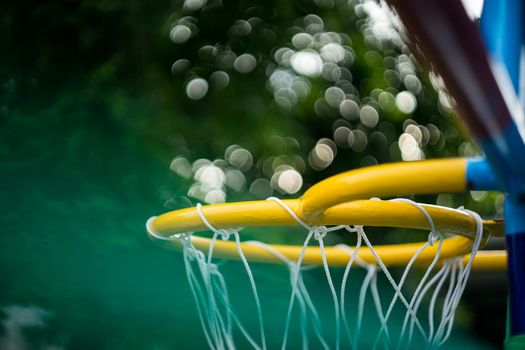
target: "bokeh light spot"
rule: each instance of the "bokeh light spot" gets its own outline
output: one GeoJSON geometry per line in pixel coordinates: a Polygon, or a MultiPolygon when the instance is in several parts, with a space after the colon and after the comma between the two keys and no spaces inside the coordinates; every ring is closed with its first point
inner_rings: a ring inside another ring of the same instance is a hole
{"type": "Polygon", "coordinates": [[[409,114],[413,112],[415,109],[417,105],[417,101],[415,97],[411,92],[407,91],[403,91],[399,93],[398,93],[395,100],[397,109],[405,114],[409,114]]]}
{"type": "Polygon", "coordinates": [[[292,68],[299,74],[304,75],[310,77],[316,77],[320,75],[322,71],[323,63],[321,59],[317,53],[312,51],[301,51],[296,53],[292,55],[290,60],[292,68]]]}
{"type": "Polygon", "coordinates": [[[191,29],[187,26],[182,24],[180,24],[173,27],[170,33],[170,37],[173,42],[177,44],[180,44],[185,42],[191,37],[192,33],[191,29]]]}
{"type": "Polygon", "coordinates": [[[193,79],[187,84],[186,89],[186,93],[189,98],[193,100],[197,100],[201,99],[207,94],[208,90],[208,82],[204,79],[200,78],[197,78],[193,79]]]}
{"type": "Polygon", "coordinates": [[[242,54],[236,58],[233,65],[236,70],[241,73],[245,74],[249,73],[255,69],[257,63],[255,58],[253,55],[249,54],[242,54]]]}

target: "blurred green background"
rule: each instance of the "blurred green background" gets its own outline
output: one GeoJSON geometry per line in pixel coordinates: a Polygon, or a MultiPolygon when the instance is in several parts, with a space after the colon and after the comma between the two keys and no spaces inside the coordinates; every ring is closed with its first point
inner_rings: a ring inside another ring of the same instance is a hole
{"type": "MultiPolygon", "coordinates": [[[[3,2],[0,6],[0,228],[0,308],[3,322],[0,348],[141,349],[201,348],[205,345],[179,254],[158,247],[145,237],[145,219],[164,211],[205,203],[264,198],[270,196],[297,197],[312,184],[332,174],[357,167],[393,161],[479,154],[456,117],[438,76],[423,71],[402,41],[398,29],[373,1],[361,3],[327,0],[287,2],[271,1],[100,1],[3,2]]],[[[475,277],[457,321],[460,337],[451,346],[472,342],[496,347],[502,342],[505,307],[505,286],[475,277]]],[[[487,216],[501,215],[502,196],[494,193],[475,192],[462,195],[442,195],[417,199],[452,206],[465,205],[487,216]]],[[[286,285],[285,270],[281,277],[267,280],[266,291],[286,285]]],[[[277,304],[287,302],[286,292],[274,295],[277,304]]],[[[276,241],[287,242],[286,236],[275,236],[276,241]]]]}

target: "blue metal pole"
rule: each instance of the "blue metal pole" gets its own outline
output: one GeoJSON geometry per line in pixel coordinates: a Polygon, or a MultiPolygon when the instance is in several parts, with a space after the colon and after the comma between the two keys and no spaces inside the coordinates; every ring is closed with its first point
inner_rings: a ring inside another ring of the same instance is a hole
{"type": "Polygon", "coordinates": [[[520,83],[520,57],[522,41],[522,2],[519,0],[485,0],[483,6],[483,13],[480,24],[480,28],[485,45],[489,53],[504,64],[507,69],[512,81],[515,91],[518,92],[520,83]]]}
{"type": "MultiPolygon", "coordinates": [[[[523,43],[523,5],[521,0],[485,0],[481,22],[481,32],[488,51],[493,60],[497,60],[505,66],[511,79],[515,92],[519,95],[520,83],[521,50],[523,43]]],[[[511,336],[525,334],[525,196],[523,192],[517,189],[525,182],[525,178],[510,178],[508,189],[508,194],[505,205],[505,228],[508,257],[510,332],[511,336]]],[[[512,131],[502,134],[502,138],[510,139],[510,143],[520,143],[515,136],[511,136],[512,131]]],[[[525,154],[518,153],[513,156],[521,159],[525,159],[525,154]]]]}
{"type": "Polygon", "coordinates": [[[509,296],[510,335],[516,335],[525,334],[525,204],[522,198],[514,198],[510,196],[506,199],[505,206],[505,229],[508,257],[509,296]]]}
{"type": "Polygon", "coordinates": [[[504,192],[506,190],[503,184],[493,171],[490,165],[486,159],[482,158],[472,158],[467,161],[466,173],[467,189],[477,191],[500,191],[504,192]]]}
{"type": "Polygon", "coordinates": [[[510,306],[512,315],[511,334],[525,334],[525,296],[523,292],[525,283],[525,247],[525,224],[519,219],[524,218],[525,196],[525,121],[516,119],[522,117],[524,111],[517,109],[511,92],[515,87],[514,81],[519,78],[519,55],[515,56],[516,46],[521,49],[522,17],[522,7],[521,0],[506,0],[502,9],[496,0],[486,0],[486,11],[481,21],[485,27],[486,43],[482,42],[479,29],[469,18],[461,2],[454,0],[389,0],[404,23],[415,53],[422,51],[425,57],[431,62],[431,66],[441,75],[461,114],[473,135],[481,145],[492,168],[508,192],[507,219],[515,223],[516,230],[507,229],[507,240],[509,255],[510,306]],[[506,73],[495,75],[491,67],[497,67],[504,71],[507,64],[512,66],[509,71],[511,78],[507,86],[501,86],[506,73]],[[492,31],[489,25],[492,21],[503,29],[499,31],[492,31]],[[509,217],[516,212],[519,217],[509,217]]]}

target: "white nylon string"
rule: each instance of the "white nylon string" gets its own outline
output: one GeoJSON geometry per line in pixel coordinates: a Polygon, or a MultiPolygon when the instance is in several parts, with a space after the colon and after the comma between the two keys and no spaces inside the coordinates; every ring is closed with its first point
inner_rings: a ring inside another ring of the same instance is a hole
{"type": "Polygon", "coordinates": [[[189,234],[180,234],[167,237],[160,235],[153,229],[152,224],[156,217],[150,217],[146,223],[146,230],[149,235],[157,239],[166,241],[181,240],[183,244],[183,257],[185,269],[191,292],[196,304],[199,318],[207,343],[211,349],[216,349],[217,341],[215,330],[210,321],[210,313],[202,287],[193,270],[191,263],[192,259],[198,261],[202,253],[194,249],[189,238],[189,234]],[[208,333],[209,328],[212,334],[208,333]]]}
{"type": "Polygon", "coordinates": [[[242,250],[242,245],[253,245],[265,250],[288,266],[291,292],[288,304],[281,345],[281,349],[286,349],[290,332],[293,309],[296,299],[300,320],[297,324],[303,349],[316,348],[330,349],[317,308],[309,293],[303,275],[305,271],[321,267],[316,265],[302,266],[304,257],[312,238],[318,242],[322,268],[331,294],[334,314],[334,333],[335,350],[345,346],[341,342],[344,337],[352,349],[358,349],[364,341],[363,329],[367,329],[367,337],[371,329],[363,327],[372,314],[365,312],[366,305],[371,302],[379,323],[379,328],[374,338],[366,339],[373,342],[373,349],[380,347],[402,349],[410,347],[417,335],[427,344],[427,350],[441,347],[449,338],[453,329],[455,313],[467,283],[474,258],[480,246],[483,232],[483,223],[478,214],[462,208],[457,209],[473,217],[476,224],[476,232],[469,261],[463,265],[463,256],[442,261],[440,257],[444,236],[438,231],[432,218],[423,206],[413,201],[401,198],[391,200],[407,203],[418,209],[429,223],[430,229],[427,242],[423,243],[406,265],[397,283],[367,236],[362,226],[309,226],[279,198],[271,197],[267,199],[275,202],[308,232],[297,260],[293,261],[272,246],[259,241],[240,241],[239,229],[217,229],[207,220],[199,203],[195,208],[203,223],[212,233],[207,255],[195,248],[191,242],[191,233],[181,233],[164,237],[153,229],[152,224],[155,217],[150,218],[146,224],[147,233],[153,238],[166,241],[178,240],[182,242],[184,265],[191,292],[196,304],[200,323],[210,350],[235,349],[234,328],[237,328],[250,346],[258,350],[266,350],[267,344],[262,309],[255,279],[247,259],[242,250]],[[228,240],[234,236],[236,249],[248,277],[256,307],[260,338],[260,344],[252,337],[237,315],[230,300],[226,281],[217,264],[213,263],[214,248],[217,238],[228,240]],[[355,247],[340,244],[334,245],[349,257],[341,279],[340,289],[336,288],[325,246],[327,233],[342,230],[355,235],[357,240],[355,247]],[[414,263],[426,249],[435,245],[436,253],[408,298],[403,290],[414,263]],[[364,278],[357,282],[360,287],[355,303],[355,310],[348,304],[347,289],[351,279],[356,279],[350,273],[354,264],[366,271],[364,278]],[[383,308],[378,281],[380,274],[384,275],[393,290],[391,298],[383,308]],[[398,303],[403,305],[405,312],[403,322],[395,321],[396,332],[391,328],[394,324],[391,318],[398,303]],[[359,252],[365,244],[376,262],[371,264],[360,259],[359,252]],[[425,328],[417,316],[426,304],[424,315],[427,320],[425,328]],[[317,344],[310,344],[312,335],[317,344]],[[354,320],[351,324],[349,316],[354,320]]]}
{"type": "MultiPolygon", "coordinates": [[[[311,266],[310,268],[304,267],[300,268],[297,277],[298,280],[297,285],[297,297],[299,302],[303,301],[306,307],[305,312],[305,316],[312,318],[311,322],[316,337],[324,349],[328,349],[330,348],[323,336],[321,330],[321,322],[316,308],[310,297],[302,276],[302,271],[316,266],[311,266]]],[[[293,288],[295,278],[294,274],[297,270],[297,264],[289,259],[270,245],[264,243],[259,241],[245,241],[244,243],[261,247],[275,256],[285,263],[288,267],[290,272],[290,283],[293,288]]],[[[304,339],[308,335],[303,333],[303,345],[307,343],[307,339],[304,339]]]]}
{"type": "MultiPolygon", "coordinates": [[[[384,330],[386,329],[388,320],[399,296],[407,310],[406,320],[408,316],[412,317],[424,339],[428,340],[426,333],[420,323],[413,309],[414,304],[420,291],[426,280],[439,260],[442,242],[442,237],[436,230],[435,225],[430,215],[422,206],[415,202],[404,198],[392,199],[392,201],[404,202],[412,205],[418,209],[425,216],[431,227],[428,242],[421,247],[412,258],[407,265],[399,283],[395,283],[387,269],[365,236],[365,240],[375,258],[396,292],[391,302],[381,326],[379,333],[374,344],[374,349],[378,345],[384,330]],[[439,241],[435,257],[427,269],[416,290],[409,305],[401,291],[403,285],[413,264],[422,252],[428,247],[433,245],[437,239],[439,241]]],[[[400,338],[400,342],[404,335],[406,322],[404,322],[400,338]]]]}
{"type": "Polygon", "coordinates": [[[427,336],[424,330],[408,302],[402,293],[401,288],[402,288],[412,266],[417,258],[430,244],[426,243],[416,252],[407,265],[401,278],[399,283],[397,285],[396,283],[388,270],[385,264],[384,264],[366,236],[363,230],[363,237],[366,243],[388,281],[392,286],[395,292],[395,294],[390,304],[381,326],[378,334],[376,337],[373,348],[377,347],[381,339],[383,333],[387,327],[387,323],[397,301],[398,297],[408,311],[415,319],[416,324],[422,335],[426,340],[427,336]]]}
{"type": "MultiPolygon", "coordinates": [[[[348,320],[346,314],[345,308],[346,290],[346,286],[348,282],[349,272],[355,260],[362,266],[366,266],[365,262],[361,262],[357,255],[362,243],[362,236],[357,232],[357,241],[354,251],[346,245],[341,244],[336,246],[345,251],[350,258],[347,264],[344,272],[342,281],[341,286],[340,298],[341,302],[341,309],[343,324],[345,330],[349,341],[353,340],[348,320]]],[[[345,228],[350,232],[352,232],[349,228],[345,228]]]]}
{"type": "MultiPolygon", "coordinates": [[[[436,240],[439,240],[438,247],[436,254],[432,262],[418,285],[410,303],[410,308],[407,312],[404,320],[402,329],[397,348],[399,349],[402,344],[406,329],[406,327],[409,316],[413,316],[413,320],[417,320],[417,307],[414,309],[414,305],[417,301],[421,292],[425,285],[426,281],[435,267],[439,260],[440,252],[443,240],[442,235],[437,231],[434,223],[431,217],[428,213],[422,206],[417,203],[407,199],[397,199],[392,201],[406,202],[414,206],[418,209],[424,214],[428,221],[431,227],[431,231],[429,235],[429,240],[428,242],[429,246],[432,246],[436,240]]],[[[410,337],[408,343],[410,343],[411,339],[410,337]]],[[[421,297],[425,296],[423,294],[421,297]]]]}
{"type": "MultiPolygon", "coordinates": [[[[429,306],[428,316],[429,332],[429,338],[432,339],[434,332],[434,314],[437,298],[443,286],[447,279],[449,274],[453,273],[454,265],[451,261],[444,261],[444,272],[442,278],[439,280],[438,285],[433,294],[429,306]]],[[[454,285],[454,280],[451,279],[450,285],[454,285]]],[[[412,331],[412,326],[411,331],[412,331]]]]}
{"type": "MultiPolygon", "coordinates": [[[[394,281],[387,269],[370,243],[362,227],[356,227],[362,236],[383,271],[396,291],[395,296],[391,303],[386,315],[381,317],[381,328],[376,340],[374,347],[376,347],[381,338],[382,333],[385,332],[386,325],[398,297],[402,300],[409,313],[415,320],[417,326],[425,339],[428,339],[424,330],[412,309],[412,305],[409,305],[402,293],[401,288],[408,273],[410,268],[417,258],[426,247],[433,244],[438,237],[434,224],[429,214],[418,204],[409,200],[402,199],[398,200],[412,204],[422,212],[429,221],[432,230],[429,236],[429,243],[427,243],[420,249],[416,253],[407,266],[399,287],[394,281]]],[[[298,261],[298,266],[302,261],[306,249],[313,232],[319,239],[324,266],[326,259],[324,251],[324,245],[321,246],[322,239],[329,230],[335,230],[340,228],[340,226],[328,229],[325,228],[325,232],[323,234],[316,232],[316,228],[311,227],[302,221],[285,203],[274,197],[268,199],[275,201],[289,213],[297,222],[310,231],[304,244],[298,261]]],[[[293,302],[295,294],[295,287],[293,290],[288,313],[282,349],[286,348],[286,341],[293,302]]],[[[333,296],[335,294],[334,303],[334,307],[338,313],[338,309],[337,296],[334,292],[333,285],[329,272],[325,273],[333,296]]],[[[438,261],[442,240],[439,235],[440,242],[438,246],[438,252],[430,267],[425,274],[425,279],[438,261]]],[[[336,313],[336,349],[339,345],[339,315],[336,313]]],[[[366,289],[362,288],[360,300],[364,300],[366,289]]],[[[360,324],[361,314],[358,318],[357,334],[360,328],[360,324]]],[[[357,338],[354,336],[354,343],[357,338]]]]}
{"type": "Polygon", "coordinates": [[[211,266],[206,264],[204,255],[201,251],[197,251],[192,247],[187,247],[190,248],[187,250],[189,259],[193,259],[197,263],[202,279],[203,286],[201,286],[200,282],[194,274],[192,275],[192,279],[197,289],[201,293],[198,293],[200,297],[199,299],[203,308],[206,318],[211,337],[214,341],[214,347],[218,349],[224,349],[224,339],[230,338],[228,335],[223,333],[223,329],[220,324],[219,311],[210,296],[212,294],[210,280],[210,272],[211,266]],[[203,294],[205,290],[206,295],[203,294]]]}
{"type": "MultiPolygon", "coordinates": [[[[223,240],[228,240],[230,235],[233,234],[236,242],[237,251],[245,268],[246,272],[248,276],[252,291],[256,306],[261,340],[263,350],[267,349],[266,348],[266,339],[263,320],[262,311],[258,294],[255,281],[250,267],[247,260],[243,254],[240,242],[240,238],[237,230],[218,230],[210,224],[204,215],[202,211],[202,206],[199,202],[196,207],[197,212],[203,223],[207,226],[210,231],[214,232],[214,234],[218,235],[220,234],[223,240]]],[[[213,250],[212,246],[210,246],[210,252],[214,251],[213,250]]]]}
{"type": "MultiPolygon", "coordinates": [[[[437,273],[425,284],[421,291],[418,295],[414,295],[415,304],[413,309],[416,315],[422,302],[426,294],[430,291],[432,287],[443,275],[446,277],[446,268],[444,267],[439,269],[437,273]]],[[[408,322],[408,314],[406,314],[403,323],[402,332],[399,340],[398,341],[398,348],[403,347],[403,341],[406,329],[408,322]]],[[[414,319],[412,318],[409,325],[409,331],[407,343],[411,344],[413,335],[414,325],[414,319]]],[[[439,293],[440,287],[439,283],[434,291],[439,293]]]]}
{"type": "Polygon", "coordinates": [[[297,262],[292,271],[292,291],[288,307],[286,319],[282,344],[281,348],[284,350],[286,346],[289,330],[291,318],[293,306],[298,287],[299,272],[301,267],[301,263],[307,246],[313,234],[311,230],[308,234],[302,247],[300,255],[297,262]]]}
{"type": "MultiPolygon", "coordinates": [[[[220,287],[218,290],[221,296],[224,308],[228,310],[229,314],[233,320],[237,325],[243,335],[250,344],[256,349],[260,349],[259,345],[253,339],[246,330],[240,321],[235,313],[231,304],[229,300],[229,296],[227,291],[226,284],[222,275],[219,272],[218,277],[220,287]]],[[[228,334],[232,334],[232,328],[230,323],[228,329],[228,334]]]]}
{"type": "MultiPolygon", "coordinates": [[[[374,273],[370,288],[372,295],[376,308],[377,314],[378,312],[379,319],[381,323],[386,322],[382,307],[380,298],[377,286],[377,273],[374,273]]],[[[390,337],[389,332],[387,327],[386,326],[384,333],[385,333],[384,346],[385,349],[388,349],[390,347],[388,345],[390,341],[390,337]]],[[[374,269],[377,269],[376,266],[373,266],[374,269]]]]}
{"type": "Polygon", "coordinates": [[[445,343],[450,335],[454,319],[455,311],[459,303],[467,282],[474,259],[480,246],[483,232],[483,222],[480,216],[476,212],[461,208],[461,209],[474,218],[476,225],[476,235],[470,257],[464,268],[460,272],[458,276],[458,281],[451,295],[451,301],[448,305],[443,322],[439,326],[435,337],[432,341],[433,347],[438,347],[445,343]],[[445,332],[445,327],[447,328],[445,332]]]}
{"type": "Polygon", "coordinates": [[[210,337],[212,338],[217,349],[226,349],[225,342],[232,345],[228,348],[234,348],[231,335],[227,333],[227,330],[224,325],[223,319],[216,304],[213,292],[212,279],[212,274],[214,270],[218,273],[216,267],[207,263],[204,254],[201,252],[196,250],[193,246],[185,245],[188,259],[188,264],[191,268],[191,260],[196,261],[202,279],[203,287],[193,272],[191,278],[196,289],[201,292],[198,293],[200,297],[197,301],[201,303],[207,322],[210,333],[210,337]],[[204,296],[203,288],[206,293],[206,296],[204,296]]]}
{"type": "Polygon", "coordinates": [[[217,290],[217,294],[221,297],[221,302],[226,314],[227,322],[225,326],[222,318],[215,301],[213,289],[208,289],[210,303],[217,308],[217,318],[219,322],[221,331],[224,336],[228,346],[227,348],[230,349],[236,348],[233,342],[232,325],[232,317],[247,340],[254,348],[259,349],[259,347],[256,343],[246,331],[244,327],[237,318],[229,299],[225,281],[222,275],[218,270],[217,265],[212,264],[213,250],[217,237],[219,233],[215,232],[212,238],[207,259],[207,264],[210,268],[210,277],[212,274],[217,277],[218,282],[210,281],[217,290]]]}
{"type": "Polygon", "coordinates": [[[270,197],[266,200],[274,201],[289,213],[292,218],[309,231],[301,250],[294,274],[294,279],[292,287],[292,291],[287,314],[284,334],[281,348],[284,350],[286,347],[290,324],[294,301],[297,291],[298,278],[301,265],[308,244],[313,236],[319,243],[325,273],[333,299],[335,315],[336,341],[336,349],[339,349],[340,334],[339,305],[337,294],[330,273],[324,247],[323,239],[329,231],[335,231],[340,229],[345,226],[337,226],[329,228],[322,226],[317,227],[312,227],[303,222],[283,201],[275,197],[270,197]]]}
{"type": "Polygon", "coordinates": [[[215,349],[211,337],[207,330],[208,328],[205,324],[203,312],[204,313],[208,314],[205,305],[201,306],[201,301],[204,305],[202,291],[199,284],[194,275],[188,255],[190,249],[185,246],[183,250],[183,254],[184,262],[188,280],[190,285],[190,289],[195,300],[202,329],[204,330],[206,340],[211,349],[215,349]]]}
{"type": "Polygon", "coordinates": [[[316,231],[314,235],[315,239],[318,240],[322,257],[323,264],[326,276],[332,296],[334,305],[335,321],[336,333],[336,350],[338,350],[340,346],[340,312],[339,303],[336,290],[335,289],[330,272],[325,252],[323,239],[326,235],[327,231],[323,226],[318,229],[324,228],[321,234],[320,231],[316,231]]]}
{"type": "Polygon", "coordinates": [[[358,310],[356,326],[354,337],[352,341],[353,347],[354,349],[358,348],[358,344],[362,321],[365,303],[366,296],[366,292],[375,273],[375,269],[369,268],[367,274],[361,286],[359,295],[358,310]]]}

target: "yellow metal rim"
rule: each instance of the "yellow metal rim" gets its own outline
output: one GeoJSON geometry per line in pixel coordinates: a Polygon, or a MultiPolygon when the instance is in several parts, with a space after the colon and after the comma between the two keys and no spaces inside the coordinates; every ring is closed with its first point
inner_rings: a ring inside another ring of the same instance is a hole
{"type": "Polygon", "coordinates": [[[305,217],[315,217],[334,205],[350,201],[375,197],[387,198],[404,196],[414,194],[434,194],[441,193],[462,192],[466,190],[466,174],[467,160],[462,158],[455,158],[410,162],[388,163],[344,172],[326,179],[314,185],[304,193],[302,198],[301,209],[305,217]]]}
{"type": "MultiPolygon", "coordinates": [[[[297,200],[283,200],[282,202],[303,221],[310,225],[357,225],[383,227],[409,228],[427,230],[431,229],[429,222],[423,213],[410,203],[378,200],[358,200],[337,205],[330,208],[313,220],[303,216],[300,208],[301,202],[297,200]]],[[[203,214],[212,226],[218,229],[224,229],[246,227],[290,226],[299,226],[297,221],[282,207],[276,202],[269,200],[206,205],[201,208],[203,214]]],[[[166,213],[157,217],[151,223],[152,229],[160,235],[166,237],[179,233],[204,231],[208,229],[199,216],[196,208],[187,208],[166,213]]],[[[441,231],[472,238],[476,228],[475,220],[468,214],[462,211],[433,205],[421,204],[431,217],[437,229],[441,231]]],[[[485,235],[502,236],[502,222],[488,220],[484,222],[485,235]]]]}
{"type": "MultiPolygon", "coordinates": [[[[405,195],[461,192],[466,190],[466,160],[458,158],[413,162],[391,163],[349,171],[329,178],[311,187],[301,199],[282,201],[298,218],[309,225],[356,225],[431,230],[430,224],[424,214],[411,203],[380,200],[367,200],[372,197],[386,198],[405,195]]],[[[203,206],[202,213],[212,226],[218,229],[225,229],[251,227],[295,226],[300,224],[277,202],[267,200],[220,204],[203,206]]],[[[462,256],[469,253],[476,228],[475,219],[463,211],[431,205],[421,204],[431,217],[437,230],[459,236],[444,240],[441,252],[441,259],[462,256]]],[[[194,207],[161,214],[149,223],[155,234],[166,238],[174,235],[209,230],[194,207]]],[[[377,246],[373,247],[387,266],[405,266],[423,242],[377,246]]],[[[506,265],[506,255],[504,251],[492,252],[480,251],[475,260],[474,269],[504,269],[506,265]]],[[[248,260],[270,263],[279,263],[280,259],[273,254],[250,242],[240,243],[248,260]]],[[[214,250],[216,258],[239,259],[236,243],[227,241],[217,241],[214,250]]],[[[335,266],[344,266],[348,261],[348,254],[341,247],[325,247],[328,264],[335,266]]],[[[503,236],[503,223],[499,221],[484,220],[484,243],[492,235],[503,236]]],[[[302,247],[287,245],[269,245],[290,260],[297,260],[302,247]]],[[[318,264],[322,263],[319,247],[308,247],[304,259],[304,264],[318,264]]],[[[190,235],[193,244],[198,250],[207,251],[211,242],[209,238],[190,235]]],[[[434,258],[436,246],[427,248],[417,260],[417,264],[427,264],[434,258]]],[[[375,263],[375,259],[368,247],[362,247],[358,254],[360,259],[369,263],[375,263]]],[[[182,249],[182,241],[176,239],[163,242],[176,249],[182,249]]]]}
{"type": "MultiPolygon", "coordinates": [[[[505,270],[507,267],[507,254],[505,250],[489,250],[485,251],[479,251],[476,255],[474,261],[473,268],[477,270],[505,270]]],[[[465,265],[470,257],[470,254],[464,257],[463,261],[465,265]]]]}
{"type": "MultiPolygon", "coordinates": [[[[310,225],[354,225],[407,228],[426,230],[430,230],[430,224],[422,212],[410,203],[378,200],[358,200],[337,205],[328,209],[311,222],[302,216],[300,200],[286,200],[282,202],[299,217],[310,225]]],[[[282,226],[300,225],[287,211],[275,201],[259,201],[209,205],[201,208],[203,214],[213,227],[220,229],[247,227],[282,226]]],[[[476,227],[475,220],[468,214],[462,211],[432,205],[420,204],[430,214],[437,229],[443,232],[453,233],[461,236],[445,239],[441,251],[441,259],[462,256],[469,253],[472,247],[472,240],[476,227]]],[[[157,234],[167,238],[180,233],[190,233],[209,230],[200,218],[195,207],[165,213],[151,221],[151,228],[157,234]]],[[[385,245],[373,247],[387,266],[405,266],[423,243],[414,243],[385,245]]],[[[273,254],[250,242],[242,242],[241,246],[247,259],[251,261],[270,263],[280,263],[280,259],[273,254]]],[[[239,259],[236,242],[218,240],[215,244],[214,257],[226,259],[239,259]]],[[[345,266],[350,256],[341,247],[325,247],[328,264],[335,266],[345,266]]],[[[269,245],[292,261],[298,259],[302,247],[289,245],[269,245]]],[[[491,235],[502,235],[502,222],[484,221],[484,235],[485,241],[491,235]]],[[[303,260],[305,264],[322,264],[319,247],[308,247],[303,260]]],[[[211,243],[210,239],[190,234],[192,244],[201,251],[207,252],[211,243]]],[[[427,264],[434,258],[437,245],[426,249],[417,260],[416,264],[427,264]]],[[[358,254],[359,258],[368,263],[377,262],[368,247],[362,247],[358,254]]],[[[497,261],[494,266],[502,267],[500,255],[496,257],[480,258],[480,267],[490,268],[491,262],[497,261]]],[[[171,241],[161,241],[170,247],[178,250],[182,249],[182,240],[175,239],[171,241]]]]}
{"type": "MultiPolygon", "coordinates": [[[[410,260],[421,247],[423,242],[402,244],[374,246],[374,250],[386,266],[397,267],[406,266],[410,260]]],[[[469,252],[472,248],[472,240],[464,237],[453,237],[444,240],[440,251],[440,261],[464,255],[463,261],[465,265],[470,258],[469,252]]],[[[472,267],[477,270],[502,270],[506,268],[506,251],[479,251],[476,256],[472,267]]],[[[243,253],[248,261],[263,263],[280,264],[284,262],[271,252],[254,243],[247,241],[240,244],[243,253]]],[[[349,251],[337,246],[324,247],[328,265],[336,267],[345,267],[350,259],[349,251]]],[[[217,240],[215,243],[213,256],[220,259],[239,260],[239,255],[236,243],[232,241],[225,241],[217,240]]],[[[291,261],[298,261],[302,246],[278,245],[267,245],[291,261]]],[[[302,261],[303,265],[319,265],[323,264],[320,248],[316,246],[308,246],[302,261]]],[[[435,257],[438,246],[436,242],[434,245],[425,249],[414,263],[415,266],[428,266],[435,257]]],[[[200,251],[208,252],[212,239],[196,236],[190,236],[193,246],[200,251]]],[[[359,250],[357,255],[359,259],[369,264],[377,264],[377,260],[367,246],[362,246],[359,250]]],[[[172,241],[160,241],[159,243],[169,248],[180,251],[183,247],[183,240],[174,240],[172,241]]]]}

